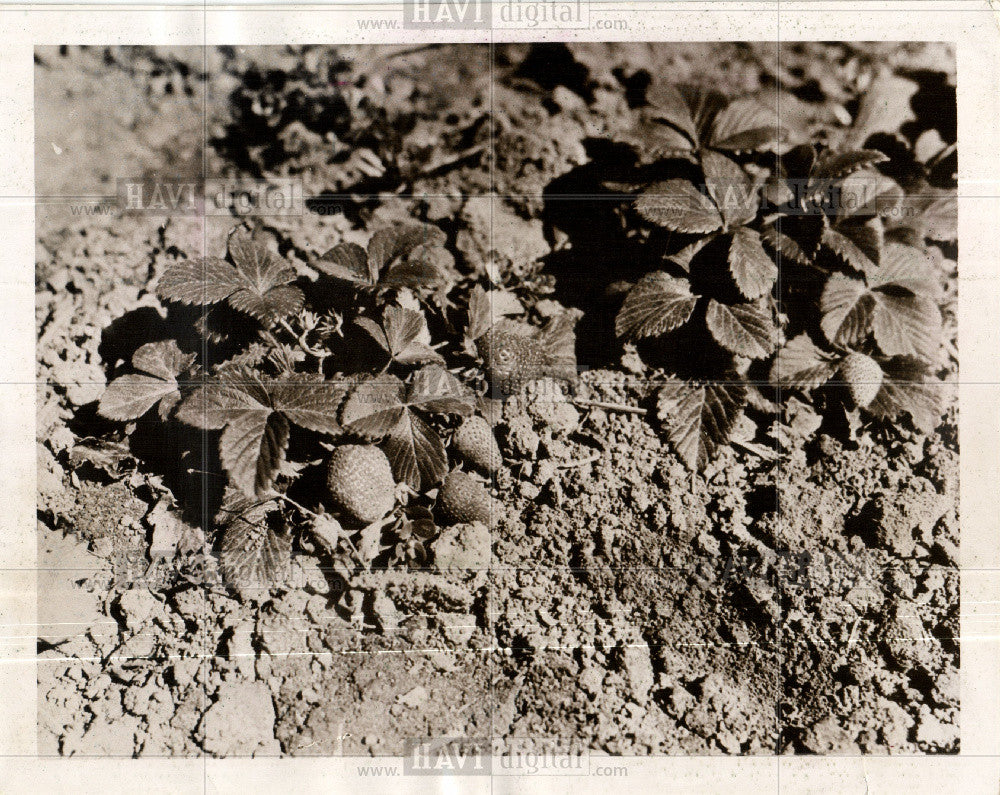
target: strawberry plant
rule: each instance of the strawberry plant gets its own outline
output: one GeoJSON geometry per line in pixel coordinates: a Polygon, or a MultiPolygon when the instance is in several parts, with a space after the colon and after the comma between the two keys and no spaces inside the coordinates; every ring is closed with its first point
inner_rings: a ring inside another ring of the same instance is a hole
{"type": "MultiPolygon", "coordinates": [[[[940,366],[941,325],[939,277],[926,247],[937,241],[954,242],[953,193],[914,179],[911,194],[879,170],[891,159],[876,149],[785,143],[790,134],[756,97],[728,101],[713,92],[654,83],[621,140],[636,149],[641,167],[634,181],[619,183],[632,193],[633,221],[646,230],[644,245],[662,247],[662,263],[628,288],[617,315],[614,331],[623,342],[634,344],[667,381],[658,394],[657,413],[676,452],[691,469],[702,469],[728,438],[748,404],[772,408],[791,391],[805,393],[824,411],[839,407],[890,422],[909,420],[920,430],[931,432],[938,420],[935,379],[940,366]]],[[[843,139],[864,141],[859,130],[851,130],[843,139]]]]}
{"type": "MultiPolygon", "coordinates": [[[[226,256],[177,261],[166,269],[155,288],[178,332],[177,339],[142,344],[107,387],[97,409],[105,418],[126,423],[127,435],[142,427],[194,430],[191,449],[181,454],[198,481],[219,481],[222,503],[215,516],[221,572],[234,587],[273,583],[286,574],[297,531],[308,530],[316,543],[338,560],[350,556],[353,567],[394,564],[427,565],[429,542],[437,534],[433,514],[466,521],[487,519],[488,489],[479,476],[456,471],[463,465],[489,478],[501,461],[490,424],[479,414],[476,346],[453,332],[463,316],[476,315],[479,335],[489,335],[492,327],[484,321],[484,290],[459,274],[442,230],[426,224],[404,224],[374,232],[366,246],[342,242],[310,264],[311,279],[241,226],[229,233],[226,256]],[[442,482],[461,483],[461,488],[437,495],[442,482]]],[[[571,346],[571,329],[560,327],[558,343],[571,346]]]]}

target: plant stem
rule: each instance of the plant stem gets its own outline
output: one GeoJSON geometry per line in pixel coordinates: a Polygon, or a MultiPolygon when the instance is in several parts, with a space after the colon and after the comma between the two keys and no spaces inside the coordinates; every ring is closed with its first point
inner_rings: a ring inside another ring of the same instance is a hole
{"type": "Polygon", "coordinates": [[[637,406],[633,406],[626,404],[579,399],[575,399],[573,403],[578,406],[586,408],[596,408],[611,411],[641,415],[647,415],[649,410],[637,406]]]}

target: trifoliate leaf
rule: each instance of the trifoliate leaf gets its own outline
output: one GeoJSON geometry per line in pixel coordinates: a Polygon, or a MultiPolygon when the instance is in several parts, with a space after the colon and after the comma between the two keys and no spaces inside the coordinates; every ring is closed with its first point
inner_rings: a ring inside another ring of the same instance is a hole
{"type": "Polygon", "coordinates": [[[749,300],[755,300],[771,291],[778,276],[778,268],[764,249],[759,234],[755,231],[742,226],[733,233],[728,256],[729,269],[740,292],[749,300]]]}
{"type": "Polygon", "coordinates": [[[384,376],[357,384],[346,399],[341,414],[341,421],[347,430],[373,441],[379,439],[391,463],[396,481],[405,482],[418,491],[428,488],[442,478],[448,466],[443,444],[434,428],[428,425],[419,414],[471,414],[475,405],[474,398],[451,373],[434,364],[417,371],[409,388],[395,376],[384,376]]]}
{"type": "Polygon", "coordinates": [[[899,244],[891,244],[884,249],[881,266],[873,270],[867,283],[838,274],[830,276],[821,299],[822,327],[830,342],[847,347],[858,347],[872,331],[880,349],[888,356],[902,355],[915,356],[933,362],[939,349],[942,320],[936,301],[937,283],[923,255],[915,249],[899,244]]]}
{"type": "Polygon", "coordinates": [[[194,354],[183,354],[174,340],[146,343],[134,352],[131,360],[132,366],[141,373],[123,375],[111,382],[105,390],[98,405],[98,412],[109,419],[121,421],[137,419],[159,403],[160,418],[166,418],[180,398],[177,376],[192,366],[196,357],[194,354]]]}
{"type": "Polygon", "coordinates": [[[229,237],[229,255],[232,260],[232,265],[218,258],[208,258],[186,263],[176,263],[167,269],[157,288],[158,294],[162,299],[197,305],[207,305],[227,300],[232,307],[269,325],[301,308],[305,297],[299,288],[287,285],[296,277],[295,270],[245,233],[237,232],[229,237]]]}
{"type": "Polygon", "coordinates": [[[635,206],[640,215],[650,222],[676,232],[706,234],[723,227],[723,219],[719,210],[708,197],[698,191],[691,182],[681,179],[672,179],[652,184],[636,199],[635,206]]]}
{"type": "Polygon", "coordinates": [[[738,164],[725,155],[709,150],[702,152],[701,163],[709,194],[721,212],[726,227],[731,228],[748,223],[755,218],[759,207],[759,195],[752,181],[738,164]]]}
{"type": "Polygon", "coordinates": [[[237,232],[229,238],[229,254],[243,281],[239,289],[229,296],[229,304],[234,308],[252,316],[268,325],[299,310],[305,298],[297,287],[287,286],[296,276],[294,268],[273,254],[265,247],[255,241],[247,233],[237,232]]]}
{"type": "Polygon", "coordinates": [[[769,313],[751,304],[726,305],[711,298],[708,304],[706,315],[706,323],[712,335],[720,345],[734,354],[754,359],[761,359],[771,355],[777,343],[777,329],[769,313]]]}
{"type": "Polygon", "coordinates": [[[821,326],[829,342],[846,347],[858,347],[865,339],[871,330],[875,301],[865,282],[839,274],[833,274],[828,280],[821,297],[820,308],[822,313],[821,326]]]}
{"type": "Polygon", "coordinates": [[[738,382],[717,382],[702,384],[678,381],[673,381],[660,389],[657,401],[657,414],[675,451],[690,470],[703,470],[721,445],[725,444],[746,403],[746,387],[738,382]]]}
{"type": "Polygon", "coordinates": [[[342,385],[320,381],[318,377],[296,376],[296,380],[264,381],[254,371],[233,369],[221,380],[197,387],[177,409],[177,418],[186,423],[207,430],[224,429],[219,442],[220,459],[233,484],[250,496],[268,489],[282,466],[289,435],[289,421],[307,429],[322,433],[335,434],[341,431],[337,418],[337,408],[343,389],[342,385]]]}
{"type": "Polygon", "coordinates": [[[906,413],[910,415],[916,427],[924,433],[932,433],[940,420],[941,404],[941,384],[932,378],[925,362],[908,356],[898,356],[881,363],[884,374],[882,385],[875,399],[868,407],[868,411],[878,417],[895,421],[900,413],[906,413]]]}
{"type": "Polygon", "coordinates": [[[688,320],[699,298],[692,294],[687,280],[674,278],[659,270],[647,275],[631,289],[616,319],[616,333],[619,337],[631,340],[660,335],[677,328],[688,320]]]}
{"type": "Polygon", "coordinates": [[[789,388],[807,390],[815,389],[833,377],[837,368],[837,361],[817,347],[805,333],[795,337],[784,345],[779,351],[772,366],[769,380],[773,385],[789,388]]]}
{"type": "Polygon", "coordinates": [[[412,310],[391,306],[384,309],[382,321],[386,348],[392,359],[401,364],[410,365],[422,362],[443,361],[442,357],[434,350],[418,339],[426,334],[427,328],[425,319],[421,313],[412,310]]]}

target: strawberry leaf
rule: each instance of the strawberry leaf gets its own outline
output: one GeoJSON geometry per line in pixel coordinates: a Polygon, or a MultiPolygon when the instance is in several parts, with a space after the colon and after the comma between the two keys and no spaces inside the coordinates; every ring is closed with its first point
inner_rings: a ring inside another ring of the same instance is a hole
{"type": "Polygon", "coordinates": [[[340,243],[329,250],[313,263],[314,267],[326,276],[336,279],[366,286],[374,286],[378,277],[378,272],[372,265],[364,248],[355,243],[340,243]]]}
{"type": "Polygon", "coordinates": [[[932,380],[926,364],[921,360],[906,356],[898,356],[881,363],[884,374],[881,388],[868,409],[872,414],[883,419],[896,420],[901,412],[910,415],[915,426],[924,433],[932,433],[940,420],[940,401],[941,385],[932,380]]]}
{"type": "Polygon", "coordinates": [[[723,226],[723,218],[718,208],[689,181],[681,179],[672,179],[652,184],[636,199],[635,206],[638,213],[647,220],[672,231],[703,234],[715,231],[723,226]]]}
{"type": "Polygon", "coordinates": [[[904,295],[880,291],[875,293],[876,303],[872,319],[872,329],[875,340],[882,352],[889,356],[901,355],[918,357],[930,362],[936,360],[939,349],[942,321],[939,308],[933,300],[924,296],[904,295]]]}
{"type": "Polygon", "coordinates": [[[698,253],[719,236],[718,234],[711,234],[699,238],[676,253],[666,258],[680,267],[686,272],[690,272],[691,265],[693,260],[698,253]]]}
{"type": "Polygon", "coordinates": [[[759,196],[752,182],[741,167],[727,156],[707,149],[701,156],[701,162],[706,181],[706,187],[710,196],[720,210],[726,227],[730,228],[748,223],[755,218],[759,207],[759,196]]]}
{"type": "Polygon", "coordinates": [[[741,226],[733,235],[728,256],[729,269],[738,288],[746,299],[755,300],[770,292],[778,276],[777,266],[763,248],[760,236],[756,231],[741,226]]]}
{"type": "Polygon", "coordinates": [[[224,530],[220,554],[220,568],[225,584],[239,593],[243,598],[254,597],[259,598],[273,588],[287,582],[291,569],[291,542],[289,536],[276,534],[266,520],[265,511],[260,507],[234,517],[224,530]]]}
{"type": "Polygon", "coordinates": [[[452,373],[440,366],[431,365],[422,368],[415,374],[407,395],[407,405],[426,412],[437,414],[454,414],[466,417],[474,412],[475,404],[473,396],[452,373]]]}
{"type": "Polygon", "coordinates": [[[859,273],[870,274],[880,262],[884,235],[884,226],[880,217],[867,219],[864,223],[839,223],[834,226],[824,229],[822,243],[851,268],[859,273]]]}
{"type": "Polygon", "coordinates": [[[885,154],[877,150],[861,150],[838,152],[827,150],[820,156],[811,174],[811,178],[816,181],[835,180],[841,179],[861,169],[867,168],[890,160],[885,154]]]}
{"type": "Polygon", "coordinates": [[[223,429],[219,443],[220,459],[233,484],[246,494],[254,495],[268,489],[281,469],[289,439],[289,420],[306,429],[334,435],[341,431],[337,418],[337,407],[344,390],[340,385],[324,382],[313,376],[295,376],[295,380],[263,382],[255,372],[244,369],[235,369],[226,373],[224,380],[200,386],[191,393],[178,409],[177,416],[183,422],[207,430],[223,429]]]}
{"type": "Polygon", "coordinates": [[[786,139],[787,133],[778,122],[777,115],[754,98],[748,97],[732,101],[715,116],[709,146],[715,148],[736,151],[747,151],[763,149],[786,139]]]}
{"type": "Polygon", "coordinates": [[[819,349],[811,340],[807,334],[803,333],[793,338],[780,349],[776,357],[770,373],[770,381],[773,385],[796,389],[809,390],[817,388],[833,377],[837,368],[836,360],[819,349]]]}
{"type": "Polygon", "coordinates": [[[160,378],[143,374],[125,374],[114,380],[108,385],[100,399],[97,409],[100,415],[112,420],[123,421],[138,419],[162,400],[178,393],[176,381],[172,379],[168,381],[160,378]]]}
{"type": "Polygon", "coordinates": [[[344,402],[341,412],[340,420],[345,429],[369,440],[381,439],[393,429],[405,411],[406,385],[394,375],[384,375],[377,378],[362,381],[353,388],[344,402]]]}
{"type": "Polygon", "coordinates": [[[206,430],[220,430],[229,422],[248,412],[268,412],[272,410],[266,386],[254,372],[247,370],[238,369],[227,374],[227,380],[206,384],[195,389],[183,402],[177,410],[177,418],[187,424],[206,430]]]}
{"type": "Polygon", "coordinates": [[[422,287],[436,285],[446,281],[448,276],[454,269],[454,256],[439,245],[420,245],[409,251],[404,259],[393,265],[384,273],[379,283],[381,287],[408,287],[414,289],[422,287]]]}
{"type": "Polygon", "coordinates": [[[206,258],[186,263],[176,263],[168,268],[158,285],[157,294],[164,300],[196,305],[207,305],[226,300],[235,309],[270,325],[278,319],[298,311],[304,302],[304,296],[299,288],[287,285],[295,278],[295,270],[243,232],[236,232],[229,237],[229,255],[233,262],[232,266],[219,258],[206,258]]]}
{"type": "Polygon", "coordinates": [[[390,306],[385,309],[383,315],[383,324],[388,351],[393,360],[401,364],[408,365],[431,361],[443,361],[443,357],[418,338],[427,335],[426,321],[421,313],[408,309],[390,306]]]}
{"type": "Polygon", "coordinates": [[[289,428],[287,420],[281,415],[269,409],[264,409],[257,411],[246,411],[228,422],[220,438],[219,447],[221,463],[228,473],[233,484],[246,494],[253,495],[266,491],[272,484],[283,462],[289,439],[289,428]]]}
{"type": "Polygon", "coordinates": [[[657,414],[675,451],[690,470],[702,471],[722,444],[728,441],[730,434],[746,403],[747,398],[745,385],[735,382],[716,382],[701,384],[674,380],[660,389],[657,401],[657,414]]]}
{"type": "Polygon", "coordinates": [[[804,214],[780,216],[774,223],[766,225],[761,231],[761,238],[777,251],[781,256],[800,264],[809,264],[819,249],[824,229],[827,224],[826,216],[821,212],[811,212],[804,214]]]}
{"type": "Polygon", "coordinates": [[[339,435],[343,430],[338,419],[340,407],[347,390],[346,386],[338,383],[324,382],[320,376],[296,375],[286,381],[274,384],[271,389],[271,398],[274,408],[295,425],[316,432],[331,435],[339,435]]]}
{"type": "Polygon", "coordinates": [[[772,353],[777,343],[777,330],[770,315],[758,307],[752,304],[727,305],[711,299],[708,304],[706,315],[706,323],[712,335],[721,346],[733,353],[753,359],[763,359],[772,353]]]}
{"type": "Polygon", "coordinates": [[[696,123],[692,116],[690,107],[684,96],[674,85],[657,80],[647,91],[646,97],[649,107],[644,109],[646,117],[655,123],[668,124],[674,127],[685,135],[689,146],[697,142],[698,138],[696,123]]]}
{"type": "Polygon", "coordinates": [[[223,259],[212,257],[207,257],[194,260],[174,263],[167,268],[157,285],[156,293],[161,300],[199,306],[210,305],[224,300],[244,286],[244,282],[238,270],[223,259]]]}
{"type": "Polygon", "coordinates": [[[383,442],[382,447],[388,458],[394,474],[398,481],[408,483],[414,490],[422,491],[441,481],[447,472],[447,458],[444,446],[437,432],[412,411],[405,411],[383,442]]]}
{"type": "Polygon", "coordinates": [[[428,224],[405,224],[400,226],[386,228],[375,232],[368,244],[368,260],[371,271],[378,275],[395,262],[404,259],[420,246],[441,247],[446,243],[447,237],[438,227],[428,224]]]}
{"type": "Polygon", "coordinates": [[[493,324],[494,320],[492,304],[489,294],[479,285],[477,285],[470,291],[468,307],[468,321],[465,332],[466,339],[473,341],[483,336],[493,324]]]}
{"type": "Polygon", "coordinates": [[[699,297],[692,294],[687,280],[674,278],[660,270],[647,275],[630,290],[616,319],[616,335],[630,340],[661,335],[677,328],[689,319],[699,297]]]}
{"type": "Polygon", "coordinates": [[[844,138],[843,143],[845,148],[852,149],[862,146],[871,135],[881,132],[896,133],[904,123],[914,118],[910,100],[919,88],[917,82],[897,76],[885,69],[873,80],[865,94],[861,97],[854,121],[844,138]]]}
{"type": "Polygon", "coordinates": [[[110,383],[99,401],[98,412],[109,419],[123,421],[138,419],[158,403],[161,419],[165,419],[180,399],[180,394],[177,377],[194,363],[195,355],[182,353],[174,340],[146,343],[135,351],[131,360],[132,366],[141,373],[123,375],[110,383]]]}
{"type": "Polygon", "coordinates": [[[144,344],[134,352],[131,361],[134,368],[155,377],[168,381],[174,379],[180,374],[192,366],[196,358],[196,354],[186,354],[182,352],[175,341],[169,340],[144,344]]]}
{"type": "MultiPolygon", "coordinates": [[[[677,157],[693,160],[694,147],[691,140],[686,135],[667,123],[651,117],[648,110],[643,108],[638,119],[632,127],[619,135],[620,140],[634,148],[640,155],[640,162],[648,163],[660,158],[670,158],[677,157]]],[[[611,187],[618,192],[622,192],[618,187],[611,187]]],[[[630,187],[623,192],[633,192],[630,187]]]]}
{"type": "Polygon", "coordinates": [[[280,259],[244,232],[235,232],[229,239],[229,255],[241,277],[241,287],[229,296],[228,301],[233,308],[252,316],[268,325],[299,310],[304,302],[304,296],[299,288],[286,285],[296,278],[295,270],[286,262],[280,259]]]}
{"type": "Polygon", "coordinates": [[[408,484],[417,491],[428,488],[442,479],[448,466],[443,444],[436,431],[418,413],[467,415],[473,412],[475,405],[473,398],[450,372],[439,366],[431,365],[417,371],[409,388],[396,376],[384,376],[357,384],[345,402],[340,419],[347,430],[373,441],[380,439],[397,480],[408,484]]]}
{"type": "Polygon", "coordinates": [[[298,287],[292,286],[276,286],[259,293],[255,290],[239,290],[229,298],[230,305],[235,309],[251,316],[270,326],[278,320],[298,312],[302,308],[304,301],[304,295],[298,287]]]}
{"type": "Polygon", "coordinates": [[[875,300],[863,281],[838,274],[833,274],[826,283],[820,302],[820,308],[822,313],[821,326],[829,342],[846,347],[858,347],[865,339],[871,330],[872,318],[875,308],[875,300]]]}
{"type": "Polygon", "coordinates": [[[870,275],[868,281],[874,291],[893,291],[904,290],[915,296],[923,296],[937,300],[940,294],[940,286],[931,262],[925,253],[913,247],[896,243],[890,243],[885,246],[881,267],[870,275]]]}

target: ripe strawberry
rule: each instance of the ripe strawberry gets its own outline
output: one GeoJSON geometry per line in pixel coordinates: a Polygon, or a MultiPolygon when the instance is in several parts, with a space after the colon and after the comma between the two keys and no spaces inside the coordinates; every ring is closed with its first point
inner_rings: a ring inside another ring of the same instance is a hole
{"type": "Polygon", "coordinates": [[[841,377],[846,383],[854,401],[859,407],[868,407],[877,395],[881,386],[883,378],[882,370],[876,361],[864,354],[853,352],[844,357],[839,369],[841,377]]]}
{"type": "Polygon", "coordinates": [[[360,522],[368,524],[381,518],[392,509],[395,503],[395,483],[390,464],[385,454],[378,447],[366,445],[343,445],[334,450],[329,461],[327,479],[330,494],[335,504],[360,522]]]}
{"type": "Polygon", "coordinates": [[[436,506],[441,517],[450,524],[469,523],[477,522],[489,525],[491,518],[491,505],[490,494],[483,483],[470,474],[459,471],[453,471],[447,475],[439,491],[436,506]]]}
{"type": "Polygon", "coordinates": [[[494,474],[500,466],[501,456],[493,431],[486,419],[477,414],[466,419],[456,431],[452,440],[452,445],[456,451],[467,464],[487,474],[494,474]]]}

